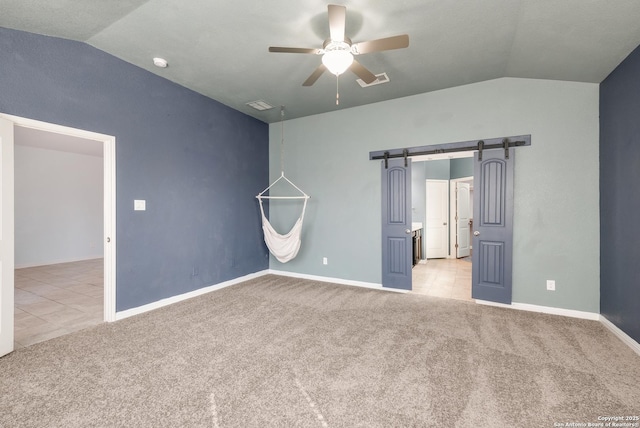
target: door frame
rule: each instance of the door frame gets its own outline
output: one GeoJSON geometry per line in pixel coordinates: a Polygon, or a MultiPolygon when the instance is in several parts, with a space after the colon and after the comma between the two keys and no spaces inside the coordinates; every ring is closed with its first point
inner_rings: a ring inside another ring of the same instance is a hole
{"type": "Polygon", "coordinates": [[[14,123],[14,127],[18,126],[102,142],[103,146],[103,164],[104,178],[103,183],[104,187],[103,194],[104,199],[103,226],[104,270],[104,295],[103,299],[104,307],[104,322],[111,322],[116,321],[116,159],[115,155],[116,145],[116,140],[114,136],[79,129],[21,117],[0,113],[1,117],[14,123]]]}
{"type": "Polygon", "coordinates": [[[466,182],[475,180],[473,175],[471,176],[463,177],[450,180],[450,215],[449,224],[451,225],[450,229],[449,240],[450,238],[449,254],[448,258],[457,259],[457,253],[455,249],[456,237],[457,220],[456,219],[457,212],[456,203],[456,182],[466,182]]]}
{"type": "Polygon", "coordinates": [[[13,168],[14,148],[13,144],[14,124],[10,121],[0,118],[0,184],[0,194],[2,198],[0,202],[0,283],[5,286],[0,287],[0,357],[13,351],[15,342],[14,311],[14,219],[13,195],[14,189],[14,175],[13,168]]]}

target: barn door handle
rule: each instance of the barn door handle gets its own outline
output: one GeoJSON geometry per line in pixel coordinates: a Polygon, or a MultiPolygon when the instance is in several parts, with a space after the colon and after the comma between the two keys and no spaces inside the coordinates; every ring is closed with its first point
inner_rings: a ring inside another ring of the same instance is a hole
{"type": "Polygon", "coordinates": [[[479,236],[480,234],[480,232],[479,231],[475,231],[473,232],[474,236],[479,236]]]}

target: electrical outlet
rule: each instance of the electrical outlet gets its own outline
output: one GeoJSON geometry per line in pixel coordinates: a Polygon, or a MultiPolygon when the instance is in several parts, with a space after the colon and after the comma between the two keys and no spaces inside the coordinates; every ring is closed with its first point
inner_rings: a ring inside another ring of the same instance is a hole
{"type": "Polygon", "coordinates": [[[547,280],[546,282],[547,290],[551,291],[555,291],[556,287],[555,280],[547,280]]]}
{"type": "Polygon", "coordinates": [[[328,265],[328,261],[327,257],[323,257],[323,265],[328,265]]]}

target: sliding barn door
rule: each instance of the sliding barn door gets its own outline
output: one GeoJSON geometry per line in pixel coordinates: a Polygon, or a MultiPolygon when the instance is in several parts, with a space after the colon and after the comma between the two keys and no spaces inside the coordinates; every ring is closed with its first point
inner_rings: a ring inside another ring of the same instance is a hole
{"type": "Polygon", "coordinates": [[[0,356],[13,351],[14,331],[14,229],[13,197],[14,187],[13,153],[14,149],[13,132],[13,123],[0,117],[0,243],[0,356]]]}
{"type": "Polygon", "coordinates": [[[407,166],[405,166],[405,159],[390,159],[386,168],[385,161],[381,162],[382,166],[382,285],[386,287],[411,290],[412,286],[412,257],[411,204],[411,166],[410,159],[407,160],[407,166]]]}
{"type": "Polygon", "coordinates": [[[472,298],[501,303],[510,304],[512,296],[513,200],[513,174],[515,150],[509,150],[509,158],[505,158],[505,151],[501,149],[483,151],[481,161],[478,160],[478,152],[474,157],[474,208],[472,271],[472,298]]]}

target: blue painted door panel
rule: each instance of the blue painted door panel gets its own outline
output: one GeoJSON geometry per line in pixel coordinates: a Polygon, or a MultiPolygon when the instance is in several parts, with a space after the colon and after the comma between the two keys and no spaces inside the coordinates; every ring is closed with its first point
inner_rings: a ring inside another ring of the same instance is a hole
{"type": "Polygon", "coordinates": [[[472,262],[472,298],[510,304],[512,296],[513,199],[513,171],[515,150],[510,150],[507,160],[503,149],[483,151],[482,161],[478,161],[478,152],[474,157],[474,228],[472,262]]]}
{"type": "Polygon", "coordinates": [[[387,168],[385,168],[385,162],[381,162],[382,176],[382,285],[386,287],[411,290],[412,286],[412,252],[411,215],[411,164],[409,159],[406,168],[404,159],[389,159],[387,168]]]}

